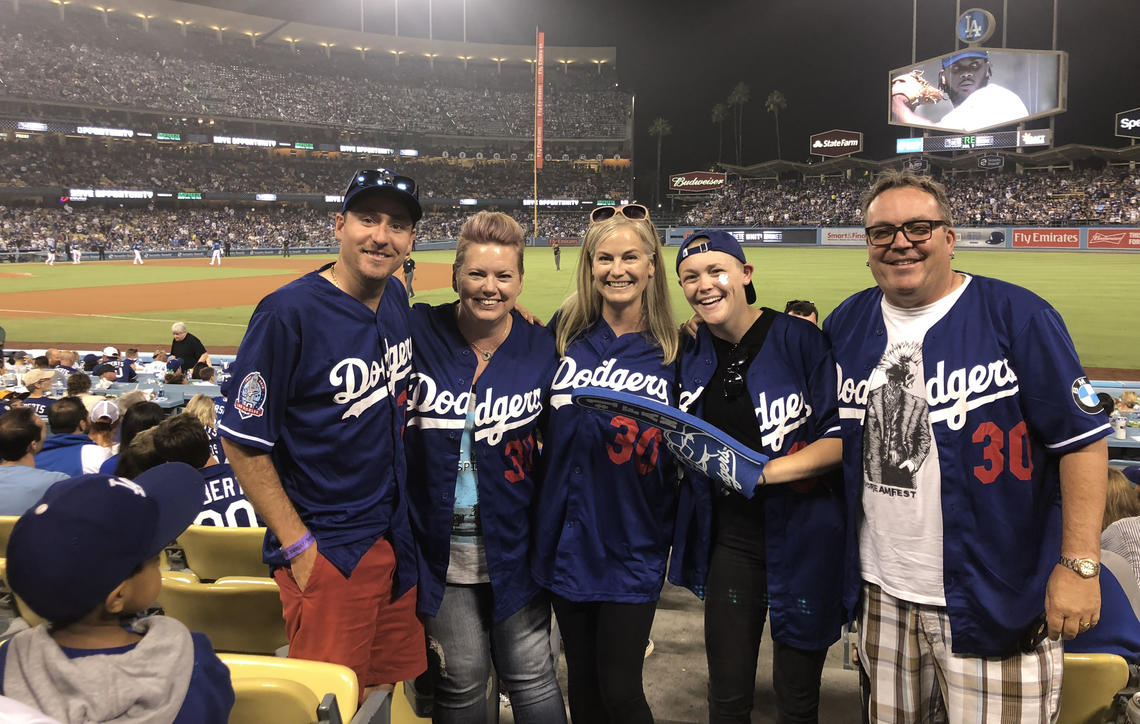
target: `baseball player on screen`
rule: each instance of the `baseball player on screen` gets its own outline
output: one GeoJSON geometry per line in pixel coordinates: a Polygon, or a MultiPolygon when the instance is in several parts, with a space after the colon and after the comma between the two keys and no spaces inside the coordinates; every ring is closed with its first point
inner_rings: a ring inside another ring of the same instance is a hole
{"type": "Polygon", "coordinates": [[[1062,643],[1095,626],[1099,617],[1099,540],[1105,497],[1109,424],[1084,373],[1061,317],[1047,302],[1027,290],[1002,281],[955,271],[952,266],[956,236],[944,186],[926,177],[892,171],[880,177],[863,201],[869,266],[877,285],[845,300],[823,323],[836,359],[848,513],[845,603],[859,611],[859,655],[870,680],[870,718],[878,722],[927,721],[939,714],[950,721],[975,721],[1000,710],[1003,721],[1054,721],[1057,715],[1062,675],[1062,643]]]}
{"type": "Polygon", "coordinates": [[[423,627],[416,616],[416,566],[405,491],[406,467],[403,434],[412,349],[406,292],[395,274],[411,247],[422,212],[415,180],[383,169],[357,171],[349,183],[333,228],[340,247],[338,259],[269,294],[255,309],[231,372],[225,412],[219,425],[227,458],[257,513],[268,527],[263,556],[279,585],[292,656],[344,664],[355,670],[364,691],[414,678],[427,669],[423,627]]]}

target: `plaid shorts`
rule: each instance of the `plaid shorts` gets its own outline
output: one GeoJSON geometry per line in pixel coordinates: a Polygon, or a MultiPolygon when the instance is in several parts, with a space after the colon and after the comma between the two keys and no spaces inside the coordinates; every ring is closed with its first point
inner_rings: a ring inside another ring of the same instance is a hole
{"type": "Polygon", "coordinates": [[[1032,653],[987,658],[953,653],[950,622],[944,607],[917,604],[895,598],[873,583],[864,582],[858,644],[860,661],[872,681],[869,708],[871,722],[895,723],[976,722],[1054,722],[1058,715],[1062,679],[1063,643],[1045,638],[1032,653]]]}

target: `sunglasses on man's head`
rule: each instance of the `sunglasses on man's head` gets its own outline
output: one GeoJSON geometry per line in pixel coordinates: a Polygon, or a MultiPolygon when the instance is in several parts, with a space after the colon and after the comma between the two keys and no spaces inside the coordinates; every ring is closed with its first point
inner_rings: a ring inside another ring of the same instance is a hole
{"type": "Polygon", "coordinates": [[[601,206],[594,209],[590,215],[590,219],[591,223],[599,223],[620,214],[626,218],[632,220],[649,220],[649,214],[648,209],[644,205],[635,203],[621,206],[601,206]]]}
{"type": "Polygon", "coordinates": [[[418,189],[415,180],[409,177],[397,174],[387,169],[367,169],[357,171],[350,181],[343,196],[347,196],[356,189],[379,187],[391,187],[407,193],[418,199],[418,189]]]}

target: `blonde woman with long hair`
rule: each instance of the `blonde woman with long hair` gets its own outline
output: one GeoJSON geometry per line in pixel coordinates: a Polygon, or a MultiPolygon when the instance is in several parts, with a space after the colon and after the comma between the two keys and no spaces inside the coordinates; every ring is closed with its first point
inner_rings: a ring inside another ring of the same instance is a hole
{"type": "Polygon", "coordinates": [[[644,205],[596,208],[586,233],[577,268],[577,289],[551,321],[560,362],[551,390],[551,410],[545,428],[532,572],[537,583],[551,592],[567,658],[570,711],[574,722],[637,724],[654,721],[642,690],[642,661],[664,577],[674,518],[676,477],[672,458],[663,444],[660,430],[629,418],[588,411],[569,402],[572,389],[589,385],[613,388],[675,406],[675,362],[680,344],[670,305],[660,240],[644,205]]]}

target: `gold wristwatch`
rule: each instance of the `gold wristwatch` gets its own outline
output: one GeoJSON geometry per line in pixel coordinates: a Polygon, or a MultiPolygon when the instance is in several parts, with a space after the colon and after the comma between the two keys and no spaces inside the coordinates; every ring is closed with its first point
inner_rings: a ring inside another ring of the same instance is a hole
{"type": "Polygon", "coordinates": [[[1095,560],[1088,558],[1072,558],[1061,556],[1059,560],[1060,564],[1074,571],[1082,577],[1087,579],[1095,577],[1099,574],[1100,568],[1100,564],[1095,560]]]}

